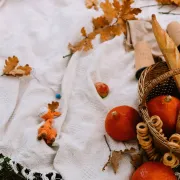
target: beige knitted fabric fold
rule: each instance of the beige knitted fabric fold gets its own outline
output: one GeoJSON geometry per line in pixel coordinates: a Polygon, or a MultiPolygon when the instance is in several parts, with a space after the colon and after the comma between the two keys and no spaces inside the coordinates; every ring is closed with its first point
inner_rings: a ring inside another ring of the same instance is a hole
{"type": "Polygon", "coordinates": [[[161,56],[162,54],[155,39],[155,37],[152,30],[152,25],[150,21],[140,20],[131,20],[127,22],[127,37],[125,43],[126,49],[127,51],[132,50],[133,50],[137,42],[142,41],[146,41],[149,45],[151,47],[153,56],[161,56]]]}

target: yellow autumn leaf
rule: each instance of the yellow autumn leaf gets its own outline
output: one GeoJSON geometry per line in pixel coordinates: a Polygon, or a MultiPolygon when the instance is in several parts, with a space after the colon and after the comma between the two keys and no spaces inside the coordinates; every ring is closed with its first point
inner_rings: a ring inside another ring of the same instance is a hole
{"type": "Polygon", "coordinates": [[[95,30],[96,29],[102,28],[108,25],[109,25],[109,23],[105,17],[103,16],[99,16],[101,17],[94,18],[93,17],[92,22],[95,30]]]}
{"type": "Polygon", "coordinates": [[[113,6],[113,4],[108,1],[110,0],[106,0],[106,1],[101,3],[100,6],[102,9],[104,13],[105,18],[111,23],[114,18],[116,18],[117,14],[116,10],[113,6]]]}
{"type": "Polygon", "coordinates": [[[81,32],[82,36],[86,37],[87,35],[85,28],[83,27],[81,30],[81,32]]]}
{"type": "Polygon", "coordinates": [[[120,26],[112,25],[114,26],[109,26],[101,31],[100,32],[101,37],[100,35],[100,37],[102,42],[107,41],[115,37],[116,36],[120,35],[122,32],[120,26]]]}
{"type": "Polygon", "coordinates": [[[3,70],[3,74],[5,75],[12,76],[18,76],[29,75],[32,69],[27,63],[25,66],[17,66],[19,62],[18,58],[15,56],[11,57],[8,57],[7,61],[6,59],[5,61],[5,65],[3,70]]]}
{"type": "Polygon", "coordinates": [[[32,69],[27,63],[25,66],[21,66],[17,67],[17,70],[21,70],[24,71],[24,75],[30,75],[32,69]]]}
{"type": "Polygon", "coordinates": [[[86,7],[89,9],[91,9],[93,6],[95,10],[98,10],[98,0],[86,0],[85,3],[86,7]]]}
{"type": "Polygon", "coordinates": [[[4,65],[3,73],[7,75],[8,74],[13,70],[14,70],[17,65],[19,62],[18,58],[15,56],[11,57],[8,57],[7,61],[6,59],[5,62],[5,67],[4,65]]]}
{"type": "Polygon", "coordinates": [[[99,33],[101,41],[102,42],[110,40],[116,36],[118,36],[122,34],[122,33],[126,34],[126,21],[128,20],[132,20],[136,19],[136,15],[138,15],[141,11],[141,9],[137,8],[132,8],[131,6],[134,1],[135,0],[123,0],[121,4],[118,0],[113,0],[113,2],[108,1],[110,0],[105,0],[105,2],[100,2],[100,6],[104,14],[100,16],[92,19],[93,29],[93,31],[88,34],[86,33],[84,26],[81,30],[81,34],[85,38],[80,41],[76,43],[73,45],[69,43],[68,49],[69,48],[70,49],[72,53],[83,50],[83,51],[87,51],[93,48],[92,41],[99,33]]]}
{"type": "Polygon", "coordinates": [[[180,4],[180,0],[171,0],[171,2],[179,6],[180,4]]]}

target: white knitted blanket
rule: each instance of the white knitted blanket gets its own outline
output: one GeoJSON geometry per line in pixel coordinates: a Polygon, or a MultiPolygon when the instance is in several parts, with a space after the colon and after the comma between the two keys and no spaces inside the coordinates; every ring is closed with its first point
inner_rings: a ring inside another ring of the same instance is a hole
{"type": "MultiPolygon", "coordinates": [[[[84,25],[89,32],[91,29],[91,19],[100,15],[102,11],[89,10],[85,6],[83,0],[7,0],[4,5],[0,8],[0,54],[2,57],[0,60],[0,69],[3,68],[5,57],[16,55],[20,60],[20,64],[30,64],[33,68],[33,74],[29,77],[20,79],[0,76],[0,152],[33,171],[41,172],[45,174],[49,172],[56,172],[61,174],[64,180],[128,180],[132,173],[133,169],[128,156],[124,156],[120,162],[119,172],[115,175],[110,167],[104,172],[101,171],[109,156],[109,151],[103,137],[105,133],[104,120],[109,110],[116,106],[123,105],[128,105],[137,109],[138,102],[137,97],[137,80],[135,79],[134,58],[133,52],[126,53],[123,46],[123,35],[101,44],[100,45],[98,36],[93,42],[94,48],[87,52],[78,52],[73,55],[71,59],[62,57],[68,53],[67,47],[69,42],[74,43],[80,39],[80,30],[84,25]],[[60,110],[63,115],[55,120],[55,126],[58,130],[58,136],[55,143],[57,146],[52,148],[46,145],[44,141],[37,141],[37,130],[41,123],[39,116],[40,109],[44,107],[50,102],[54,100],[56,92],[60,92],[62,96],[60,103],[60,110]],[[109,85],[110,89],[110,93],[107,98],[101,99],[98,95],[94,87],[94,82],[101,81],[109,85]]],[[[143,8],[140,18],[150,18],[152,13],[158,14],[159,11],[168,11],[167,7],[158,10],[158,7],[143,8]]],[[[171,20],[177,20],[177,16],[173,15],[158,15],[158,19],[164,28],[171,20]]],[[[109,144],[113,150],[119,150],[125,148],[124,144],[115,142],[108,137],[109,144]]],[[[139,7],[145,5],[157,3],[153,0],[136,0],[135,6],[139,7]]],[[[128,147],[137,147],[135,142],[124,143],[128,147]]],[[[33,179],[33,173],[28,174],[24,173],[29,180],[33,179]]],[[[51,179],[56,179],[53,175],[51,179]]],[[[44,175],[42,178],[47,179],[44,175]]],[[[178,12],[178,8],[174,11],[178,12]]]]}

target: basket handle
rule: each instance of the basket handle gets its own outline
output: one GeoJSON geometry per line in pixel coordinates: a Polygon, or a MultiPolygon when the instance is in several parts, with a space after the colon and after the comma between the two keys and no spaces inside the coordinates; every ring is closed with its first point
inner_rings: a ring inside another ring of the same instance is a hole
{"type": "Polygon", "coordinates": [[[148,95],[152,90],[154,87],[155,87],[161,82],[173,76],[180,74],[180,68],[172,70],[171,70],[161,75],[155,79],[153,79],[145,89],[144,91],[144,95],[142,99],[141,105],[143,106],[146,102],[146,99],[148,95]]]}

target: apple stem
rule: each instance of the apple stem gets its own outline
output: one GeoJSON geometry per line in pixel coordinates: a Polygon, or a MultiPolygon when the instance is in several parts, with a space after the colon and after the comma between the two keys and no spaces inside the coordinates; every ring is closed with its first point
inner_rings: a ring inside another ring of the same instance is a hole
{"type": "Polygon", "coordinates": [[[172,100],[172,96],[169,95],[165,97],[165,101],[168,102],[170,102],[172,100]]]}
{"type": "Polygon", "coordinates": [[[112,113],[112,117],[115,119],[117,119],[119,114],[118,113],[117,111],[113,111],[112,113]]]}

